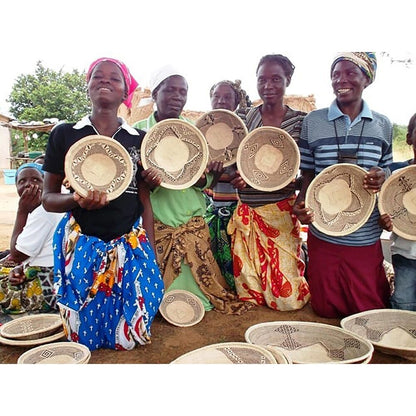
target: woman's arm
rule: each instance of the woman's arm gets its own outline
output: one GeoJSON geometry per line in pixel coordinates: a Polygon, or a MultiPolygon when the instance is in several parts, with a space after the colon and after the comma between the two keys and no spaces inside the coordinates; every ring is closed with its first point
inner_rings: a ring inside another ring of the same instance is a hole
{"type": "Polygon", "coordinates": [[[64,179],[63,175],[45,172],[44,185],[42,199],[43,205],[46,211],[55,212],[66,212],[78,207],[88,210],[100,209],[109,204],[106,192],[93,191],[89,191],[87,196],[83,197],[76,193],[61,193],[62,183],[64,179]]]}
{"type": "Polygon", "coordinates": [[[305,207],[306,192],[315,175],[314,171],[308,170],[303,170],[301,177],[301,188],[298,195],[295,203],[293,207],[293,214],[296,215],[299,220],[302,224],[309,224],[314,221],[314,213],[310,209],[305,207]]]}
{"type": "Polygon", "coordinates": [[[63,175],[45,172],[44,183],[42,198],[42,203],[46,211],[55,212],[66,212],[72,210],[78,206],[74,199],[74,193],[68,193],[62,194],[61,191],[62,183],[64,179],[63,175]]]}

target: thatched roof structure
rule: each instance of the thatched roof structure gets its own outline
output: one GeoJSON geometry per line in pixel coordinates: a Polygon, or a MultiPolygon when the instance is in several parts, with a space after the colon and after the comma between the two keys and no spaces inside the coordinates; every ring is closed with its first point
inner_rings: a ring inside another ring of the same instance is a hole
{"type": "MultiPolygon", "coordinates": [[[[153,112],[153,102],[151,98],[151,93],[149,89],[145,89],[137,88],[133,96],[131,109],[128,109],[123,103],[120,107],[119,114],[121,116],[131,125],[140,120],[147,118],[153,112]]],[[[289,95],[284,97],[284,102],[292,108],[303,111],[308,112],[316,109],[315,99],[313,95],[305,96],[289,95]]],[[[184,110],[183,115],[191,120],[195,120],[204,113],[204,111],[184,110]]],[[[259,100],[252,105],[257,105],[262,102],[259,100]]]]}
{"type": "Polygon", "coordinates": [[[6,115],[0,113],[0,123],[6,123],[12,121],[13,119],[6,115]]]}
{"type": "Polygon", "coordinates": [[[17,130],[25,132],[50,132],[57,123],[55,122],[30,122],[26,123],[13,120],[9,119],[8,121],[0,121],[0,125],[13,130],[17,130]]]}

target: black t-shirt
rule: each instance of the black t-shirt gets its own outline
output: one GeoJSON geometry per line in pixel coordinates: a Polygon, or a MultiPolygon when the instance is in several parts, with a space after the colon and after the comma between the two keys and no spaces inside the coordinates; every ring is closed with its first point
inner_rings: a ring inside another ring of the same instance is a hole
{"type": "MultiPolygon", "coordinates": [[[[72,211],[75,219],[80,226],[83,234],[98,237],[106,242],[129,232],[136,221],[143,212],[143,206],[139,198],[137,185],[141,178],[137,162],[140,158],[140,148],[145,132],[137,129],[139,135],[133,135],[123,128],[113,137],[127,149],[133,161],[133,179],[125,192],[102,209],[89,211],[78,207],[72,211]]],[[[73,128],[74,123],[64,123],[56,126],[51,132],[48,142],[43,169],[48,172],[65,175],[64,168],[65,156],[71,145],[80,139],[89,135],[97,134],[91,125],[87,125],[79,129],[73,128]]]]}

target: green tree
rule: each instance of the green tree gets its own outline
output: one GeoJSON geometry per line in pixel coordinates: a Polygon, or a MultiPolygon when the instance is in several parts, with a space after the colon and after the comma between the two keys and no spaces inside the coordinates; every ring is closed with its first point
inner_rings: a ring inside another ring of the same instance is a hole
{"type": "Polygon", "coordinates": [[[35,74],[23,74],[19,75],[13,87],[8,100],[10,104],[10,111],[13,116],[20,121],[42,121],[48,118],[56,118],[62,121],[66,121],[71,122],[76,121],[89,112],[89,104],[85,79],[85,74],[74,69],[72,73],[67,73],[61,70],[57,71],[44,67],[40,61],[36,65],[35,74]]]}
{"type": "MultiPolygon", "coordinates": [[[[70,74],[61,70],[57,71],[44,67],[41,61],[38,60],[34,74],[22,74],[18,76],[8,99],[10,106],[10,113],[21,122],[42,121],[55,118],[60,121],[75,122],[90,111],[90,104],[87,97],[86,73],[73,70],[70,74]]],[[[12,154],[16,155],[26,149],[30,151],[36,150],[45,151],[48,135],[44,133],[25,135],[19,131],[14,136],[12,142],[12,154]],[[31,141],[26,141],[29,136],[31,141]]]]}

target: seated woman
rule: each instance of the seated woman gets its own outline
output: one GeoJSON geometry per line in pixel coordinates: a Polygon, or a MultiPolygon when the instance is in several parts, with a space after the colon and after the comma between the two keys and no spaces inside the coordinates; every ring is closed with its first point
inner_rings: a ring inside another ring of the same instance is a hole
{"type": "Polygon", "coordinates": [[[4,313],[15,314],[38,310],[44,312],[56,309],[56,299],[53,293],[53,252],[52,245],[53,235],[57,225],[64,214],[46,212],[41,203],[41,196],[43,188],[43,172],[40,165],[36,163],[26,163],[19,167],[16,174],[16,184],[19,200],[16,218],[10,245],[10,253],[3,261],[3,272],[0,282],[0,310],[4,313]]]}

